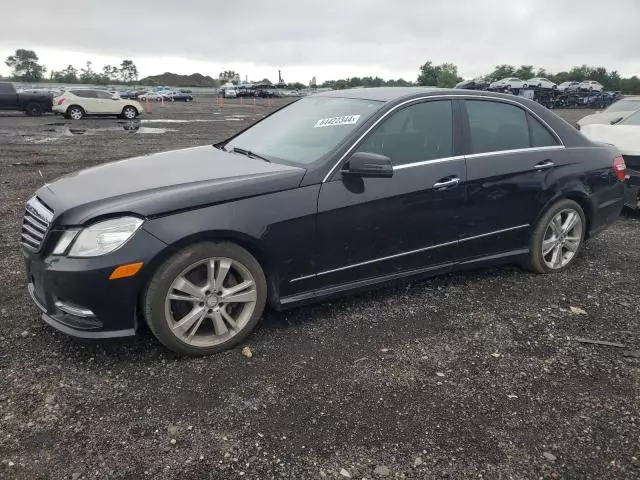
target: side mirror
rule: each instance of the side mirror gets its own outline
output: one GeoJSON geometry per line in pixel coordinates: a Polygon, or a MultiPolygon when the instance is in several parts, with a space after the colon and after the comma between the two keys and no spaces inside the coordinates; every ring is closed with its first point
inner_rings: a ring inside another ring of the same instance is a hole
{"type": "Polygon", "coordinates": [[[350,175],[362,177],[375,177],[388,178],[393,176],[393,167],[390,158],[386,156],[378,154],[366,152],[355,152],[349,159],[341,171],[342,175],[350,175]]]}

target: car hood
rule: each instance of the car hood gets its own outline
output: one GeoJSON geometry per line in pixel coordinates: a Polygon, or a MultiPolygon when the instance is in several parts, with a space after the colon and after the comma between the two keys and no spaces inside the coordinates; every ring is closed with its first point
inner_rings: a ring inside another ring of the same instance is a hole
{"type": "Polygon", "coordinates": [[[624,112],[603,112],[585,116],[577,122],[581,129],[583,125],[596,124],[602,124],[609,125],[613,121],[623,118],[633,112],[622,111],[624,112]]]}
{"type": "Polygon", "coordinates": [[[38,190],[37,196],[54,211],[53,222],[58,225],[79,225],[95,217],[120,213],[131,213],[146,217],[162,215],[173,211],[187,209],[285,190],[297,187],[305,173],[306,169],[268,162],[218,150],[211,145],[147,155],[109,163],[79,171],[60,178],[38,190]]]}
{"type": "Polygon", "coordinates": [[[589,124],[581,128],[581,133],[589,139],[593,141],[611,144],[618,148],[621,154],[625,155],[636,156],[640,155],[640,126],[632,125],[613,125],[589,124]]]}

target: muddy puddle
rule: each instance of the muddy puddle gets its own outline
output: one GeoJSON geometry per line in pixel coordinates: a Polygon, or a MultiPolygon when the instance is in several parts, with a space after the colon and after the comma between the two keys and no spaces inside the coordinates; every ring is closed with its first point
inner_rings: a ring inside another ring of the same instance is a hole
{"type": "Polygon", "coordinates": [[[21,134],[14,131],[13,134],[22,138],[23,142],[37,144],[54,142],[67,137],[100,135],[106,133],[116,133],[141,135],[152,134],[163,134],[168,132],[177,131],[174,129],[142,126],[138,120],[134,122],[118,122],[116,126],[102,127],[85,127],[77,124],[61,122],[55,122],[47,124],[46,127],[36,134],[21,134]]]}

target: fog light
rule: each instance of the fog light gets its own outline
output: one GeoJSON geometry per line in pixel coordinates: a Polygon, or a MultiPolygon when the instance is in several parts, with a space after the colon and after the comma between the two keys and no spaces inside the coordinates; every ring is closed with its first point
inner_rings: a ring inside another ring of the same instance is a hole
{"type": "Polygon", "coordinates": [[[59,300],[55,301],[55,306],[60,310],[65,313],[78,317],[84,318],[95,317],[95,314],[90,310],[80,306],[79,306],[59,300]]]}

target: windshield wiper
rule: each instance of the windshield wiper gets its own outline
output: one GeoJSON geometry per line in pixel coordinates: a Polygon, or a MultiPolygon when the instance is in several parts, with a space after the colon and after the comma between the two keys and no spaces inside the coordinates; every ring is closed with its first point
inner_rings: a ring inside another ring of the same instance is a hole
{"type": "Polygon", "coordinates": [[[248,150],[237,147],[234,147],[231,151],[235,153],[238,153],[247,156],[251,158],[257,158],[270,163],[272,162],[268,159],[260,155],[255,153],[248,150]]]}

